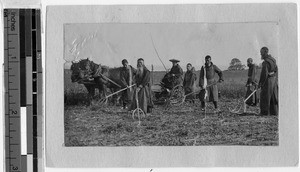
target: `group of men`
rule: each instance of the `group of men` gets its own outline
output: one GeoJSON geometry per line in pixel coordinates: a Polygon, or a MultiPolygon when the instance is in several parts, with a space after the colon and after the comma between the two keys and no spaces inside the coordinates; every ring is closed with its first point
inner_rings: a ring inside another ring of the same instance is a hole
{"type": "MultiPolygon", "coordinates": [[[[251,58],[247,59],[247,66],[249,67],[248,74],[248,79],[246,84],[247,90],[245,98],[248,98],[246,102],[249,106],[256,106],[259,102],[260,106],[260,115],[278,115],[278,92],[277,75],[278,71],[276,61],[272,56],[268,54],[268,47],[263,47],[260,51],[263,62],[259,81],[257,84],[256,75],[256,67],[251,58]],[[259,96],[258,90],[260,90],[260,94],[259,96]],[[255,92],[255,94],[251,93],[255,92]]],[[[132,66],[128,65],[128,61],[125,58],[122,62],[123,67],[120,75],[124,87],[128,89],[122,93],[123,107],[124,109],[133,110],[138,107],[142,109],[146,113],[151,113],[153,106],[150,83],[150,71],[144,66],[144,59],[141,58],[137,60],[137,69],[134,69],[132,66]],[[134,84],[135,82],[135,87],[129,87],[134,84]]],[[[217,84],[224,81],[222,71],[211,61],[212,59],[208,54],[205,58],[205,64],[201,68],[199,78],[199,88],[200,86],[199,98],[201,102],[201,108],[204,112],[206,106],[205,102],[213,102],[215,112],[220,112],[218,105],[219,94],[217,84]],[[217,74],[219,78],[217,82],[215,79],[217,74]]],[[[187,70],[183,77],[183,71],[179,64],[180,61],[175,59],[171,59],[172,67],[168,74],[172,79],[173,87],[179,84],[183,84],[184,89],[186,96],[188,93],[187,101],[194,103],[196,96],[195,92],[197,76],[196,75],[195,70],[191,63],[186,65],[187,70]]]]}
{"type": "Polygon", "coordinates": [[[140,58],[137,61],[137,69],[134,69],[132,66],[128,65],[128,61],[126,59],[122,60],[122,63],[123,67],[120,73],[120,77],[122,82],[123,87],[128,88],[122,93],[123,107],[124,109],[128,109],[130,111],[136,109],[137,107],[141,108],[144,112],[145,113],[151,113],[153,107],[153,103],[151,94],[150,77],[150,72],[146,67],[144,64],[144,59],[140,58]],[[131,86],[135,83],[134,87],[131,86]],[[138,101],[135,100],[138,99],[138,101]]]}
{"type": "Polygon", "coordinates": [[[276,61],[268,52],[269,51],[267,47],[264,47],[260,49],[261,58],[263,61],[261,71],[259,82],[258,83],[256,77],[257,70],[252,58],[247,59],[247,66],[249,67],[248,74],[248,79],[246,85],[247,89],[245,98],[246,100],[246,104],[250,106],[256,106],[259,102],[260,108],[260,115],[264,116],[267,115],[278,115],[278,70],[277,66],[276,61]]]}

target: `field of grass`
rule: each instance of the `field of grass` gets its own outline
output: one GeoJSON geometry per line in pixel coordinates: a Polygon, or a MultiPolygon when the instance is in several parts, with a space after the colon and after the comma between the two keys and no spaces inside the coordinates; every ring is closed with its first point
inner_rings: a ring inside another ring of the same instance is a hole
{"type": "MultiPolygon", "coordinates": [[[[238,99],[244,96],[245,92],[245,84],[247,76],[247,71],[223,71],[225,82],[218,85],[221,95],[219,103],[222,113],[218,114],[212,113],[213,109],[211,104],[208,104],[206,115],[200,109],[200,102],[197,100],[195,104],[186,103],[179,107],[174,107],[167,109],[161,105],[155,105],[152,114],[141,119],[141,123],[136,119],[132,119],[131,114],[129,114],[118,106],[101,106],[95,102],[89,106],[87,104],[87,92],[83,85],[70,82],[70,70],[65,70],[65,111],[64,115],[65,131],[65,145],[68,146],[188,146],[211,145],[278,145],[278,120],[277,116],[258,116],[254,114],[259,112],[259,107],[250,107],[248,110],[256,113],[251,113],[240,115],[230,113],[228,108],[234,108],[237,104],[238,99]]],[[[159,83],[165,72],[154,72],[153,77],[153,83],[159,83]]]]}

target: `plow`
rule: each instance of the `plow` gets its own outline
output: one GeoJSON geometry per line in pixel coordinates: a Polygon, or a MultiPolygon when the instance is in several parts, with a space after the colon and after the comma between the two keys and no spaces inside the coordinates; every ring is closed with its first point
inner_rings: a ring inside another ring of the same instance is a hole
{"type": "Polygon", "coordinates": [[[198,94],[200,91],[205,90],[206,90],[206,88],[210,87],[217,84],[219,82],[214,82],[214,83],[207,85],[205,88],[194,91],[187,94],[184,94],[184,89],[183,91],[183,95],[175,97],[176,96],[171,96],[170,101],[170,105],[178,106],[182,105],[185,101],[187,97],[193,94],[198,94]]]}
{"type": "Polygon", "coordinates": [[[247,112],[247,107],[246,103],[248,99],[250,99],[253,94],[257,92],[258,89],[256,89],[245,99],[240,99],[235,107],[236,108],[231,109],[229,106],[228,109],[231,113],[241,115],[241,114],[250,113],[257,114],[256,112],[248,111],[247,112]]]}

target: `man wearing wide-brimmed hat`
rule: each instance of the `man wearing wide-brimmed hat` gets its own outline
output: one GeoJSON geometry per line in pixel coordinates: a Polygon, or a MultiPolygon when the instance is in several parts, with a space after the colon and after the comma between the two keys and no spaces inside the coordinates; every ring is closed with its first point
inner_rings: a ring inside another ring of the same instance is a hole
{"type": "Polygon", "coordinates": [[[183,75],[183,71],[179,64],[178,64],[180,61],[176,59],[171,59],[168,61],[172,62],[172,67],[169,73],[173,80],[173,86],[175,86],[181,84],[183,81],[182,77],[183,75]]]}

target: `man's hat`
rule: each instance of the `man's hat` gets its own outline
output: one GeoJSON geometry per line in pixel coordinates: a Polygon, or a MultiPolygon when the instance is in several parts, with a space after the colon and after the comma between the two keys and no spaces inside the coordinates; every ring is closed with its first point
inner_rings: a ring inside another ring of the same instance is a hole
{"type": "Polygon", "coordinates": [[[179,60],[175,59],[171,59],[168,61],[173,62],[177,62],[175,63],[181,62],[179,60]]]}

